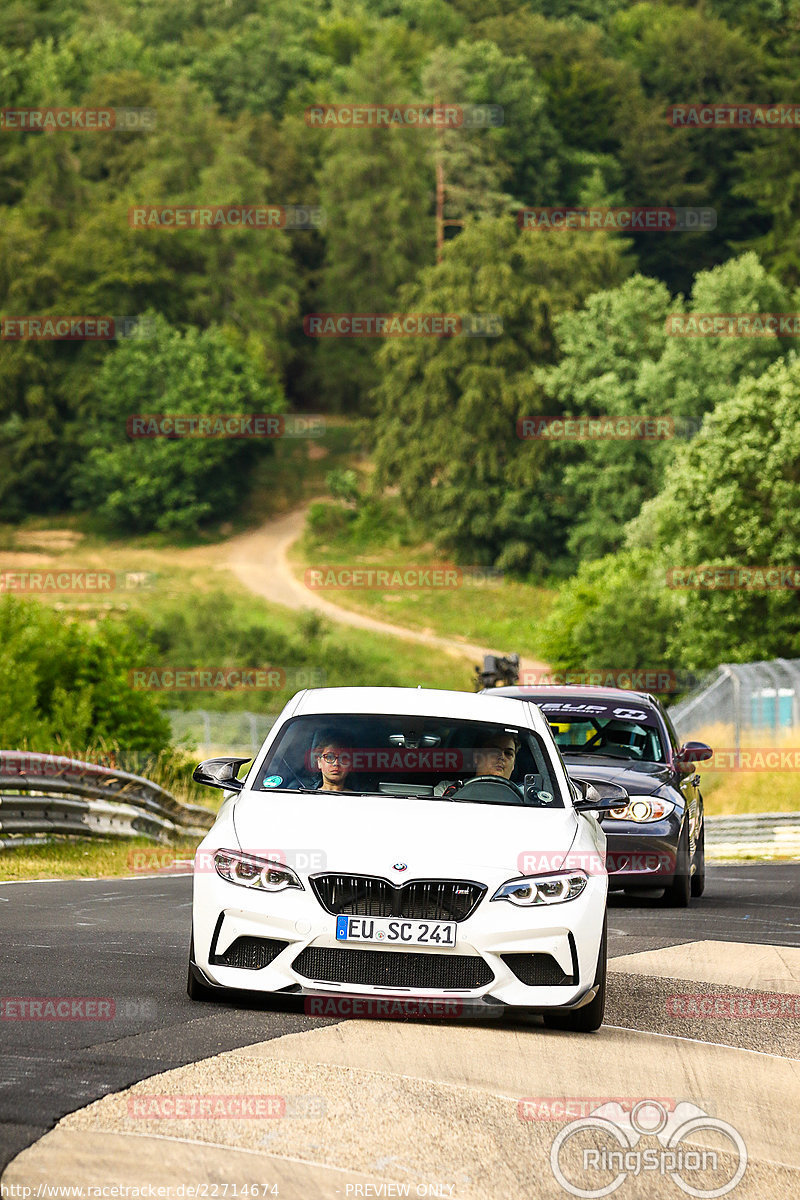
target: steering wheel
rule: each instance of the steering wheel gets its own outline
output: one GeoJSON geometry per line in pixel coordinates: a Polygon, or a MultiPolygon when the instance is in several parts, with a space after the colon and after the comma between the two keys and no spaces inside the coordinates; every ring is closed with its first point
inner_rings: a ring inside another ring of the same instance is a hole
{"type": "Polygon", "coordinates": [[[481,798],[484,802],[495,803],[503,802],[500,798],[487,800],[486,795],[478,796],[473,793],[480,793],[482,785],[489,783],[500,785],[512,793],[516,804],[523,805],[523,799],[519,792],[518,788],[505,777],[493,775],[478,775],[469,780],[456,792],[451,797],[454,801],[476,799],[481,798]],[[479,785],[476,789],[475,785],[479,785]]]}

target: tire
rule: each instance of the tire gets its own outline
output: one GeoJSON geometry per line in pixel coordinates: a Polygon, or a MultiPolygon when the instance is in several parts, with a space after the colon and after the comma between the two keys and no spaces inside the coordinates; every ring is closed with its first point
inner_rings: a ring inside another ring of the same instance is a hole
{"type": "Polygon", "coordinates": [[[544,1023],[549,1028],[575,1032],[593,1032],[599,1029],[603,1022],[605,1006],[607,969],[607,918],[605,918],[599,951],[597,968],[594,983],[598,990],[596,995],[590,1003],[578,1009],[555,1009],[544,1013],[544,1023]]]}
{"type": "Polygon", "coordinates": [[[704,821],[696,847],[694,859],[695,871],[691,878],[691,896],[695,898],[701,897],[704,893],[706,876],[705,865],[704,834],[704,821]]]}
{"type": "Polygon", "coordinates": [[[664,892],[663,902],[667,907],[684,908],[689,906],[691,894],[691,886],[689,856],[688,825],[686,823],[679,839],[676,860],[676,868],[684,863],[684,870],[680,872],[676,871],[672,884],[667,887],[664,892]]]}
{"type": "Polygon", "coordinates": [[[189,952],[189,962],[187,982],[187,994],[190,1000],[201,1002],[215,999],[215,992],[210,988],[197,979],[192,968],[194,960],[194,951],[193,934],[191,937],[189,952]]]}

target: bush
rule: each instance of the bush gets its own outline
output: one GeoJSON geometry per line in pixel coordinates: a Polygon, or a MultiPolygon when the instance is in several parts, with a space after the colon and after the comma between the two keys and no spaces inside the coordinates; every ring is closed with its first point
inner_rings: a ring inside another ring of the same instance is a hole
{"type": "Polygon", "coordinates": [[[35,601],[7,597],[0,601],[0,748],[28,747],[39,751],[90,755],[94,752],[137,751],[157,756],[170,745],[170,727],[152,696],[132,690],[127,677],[141,653],[141,645],[115,622],[103,621],[93,629],[76,623],[35,601]]]}

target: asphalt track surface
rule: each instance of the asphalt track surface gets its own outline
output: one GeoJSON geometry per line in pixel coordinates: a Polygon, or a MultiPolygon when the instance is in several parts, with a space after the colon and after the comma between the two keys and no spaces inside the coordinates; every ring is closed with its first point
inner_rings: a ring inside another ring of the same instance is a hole
{"type": "MultiPolygon", "coordinates": [[[[62,1116],[145,1078],[223,1052],[340,1022],[304,1015],[302,1001],[245,999],[234,1004],[192,1004],[184,993],[191,906],[191,879],[187,876],[157,876],[148,878],[0,884],[0,994],[4,997],[94,997],[114,1001],[114,1019],[92,1021],[0,1020],[0,1173],[12,1158],[51,1129],[62,1116]]],[[[609,903],[609,951],[611,958],[695,942],[729,942],[800,948],[800,863],[709,865],[706,895],[684,911],[663,908],[657,897],[634,900],[613,892],[609,903]]],[[[634,974],[611,976],[605,1027],[662,1034],[756,1051],[791,1060],[800,1059],[800,1020],[693,1022],[688,1016],[665,1020],[665,997],[676,992],[674,980],[634,974]]],[[[684,991],[731,994],[733,988],[695,982],[684,991]]]]}

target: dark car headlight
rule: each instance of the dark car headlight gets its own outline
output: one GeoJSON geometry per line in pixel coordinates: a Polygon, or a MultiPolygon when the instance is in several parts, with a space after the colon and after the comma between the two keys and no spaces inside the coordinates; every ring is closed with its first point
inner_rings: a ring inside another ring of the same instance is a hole
{"type": "Polygon", "coordinates": [[[303,886],[297,874],[285,864],[263,859],[238,851],[220,849],[215,854],[214,863],[217,874],[227,882],[249,888],[273,893],[292,888],[303,890],[303,886]]]}
{"type": "Polygon", "coordinates": [[[623,809],[610,811],[602,815],[614,820],[623,820],[638,823],[645,823],[658,821],[670,815],[676,809],[674,802],[649,796],[641,796],[631,795],[628,805],[623,809]]]}
{"type": "Polygon", "coordinates": [[[575,899],[583,892],[588,881],[588,875],[581,870],[536,876],[520,877],[507,881],[493,895],[492,900],[506,900],[518,906],[526,907],[555,904],[575,899]]]}

